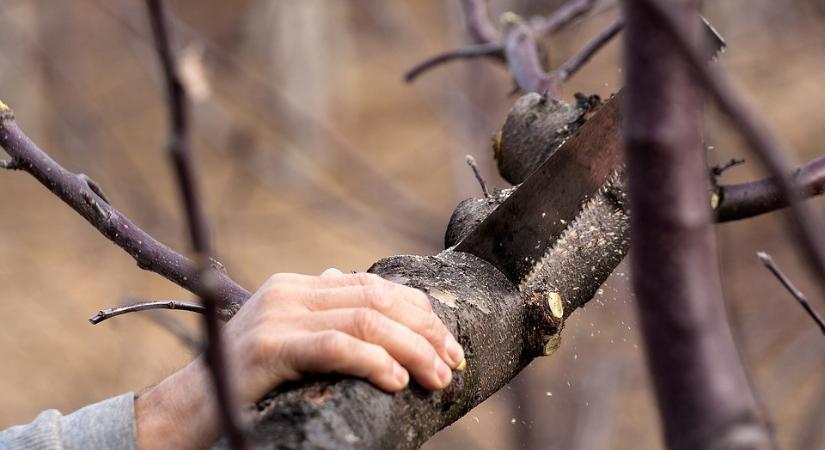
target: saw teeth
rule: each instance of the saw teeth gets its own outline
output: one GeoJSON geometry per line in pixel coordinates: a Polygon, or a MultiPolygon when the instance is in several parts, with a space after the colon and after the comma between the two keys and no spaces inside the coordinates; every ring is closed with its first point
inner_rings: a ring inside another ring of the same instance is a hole
{"type": "MultiPolygon", "coordinates": [[[[548,248],[541,258],[533,263],[531,270],[524,276],[518,286],[519,292],[525,292],[530,288],[538,277],[546,262],[560,246],[565,243],[567,238],[574,236],[576,232],[574,226],[578,221],[584,211],[590,207],[594,202],[598,202],[608,192],[611,187],[620,181],[621,177],[621,169],[614,172],[598,190],[596,195],[590,197],[583,205],[580,211],[573,220],[568,223],[564,230],[550,248],[548,248]]],[[[554,290],[558,290],[558,286],[547,286],[554,290]]]]}

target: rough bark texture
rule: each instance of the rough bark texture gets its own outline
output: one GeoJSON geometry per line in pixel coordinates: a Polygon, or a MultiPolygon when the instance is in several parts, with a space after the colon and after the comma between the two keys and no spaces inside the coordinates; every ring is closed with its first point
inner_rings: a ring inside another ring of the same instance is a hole
{"type": "Polygon", "coordinates": [[[601,103],[598,97],[577,96],[577,105],[571,105],[534,92],[520,97],[511,109],[503,126],[494,143],[494,155],[497,161],[500,173],[504,179],[514,185],[523,182],[529,174],[551,155],[584,123],[587,114],[601,103]]]}
{"type": "MultiPolygon", "coordinates": [[[[536,278],[522,292],[490,264],[471,255],[448,249],[435,256],[393,256],[375,263],[369,270],[391,280],[424,290],[429,294],[435,310],[466,349],[467,370],[455,373],[454,382],[444,391],[430,393],[414,385],[398,394],[387,394],[360,380],[336,377],[325,377],[279,388],[259,404],[253,436],[256,443],[264,448],[283,449],[351,449],[416,448],[438,431],[452,423],[505,385],[535,357],[552,353],[558,346],[564,319],[589,300],[624,256],[629,246],[629,220],[623,199],[623,190],[618,176],[610,180],[602,190],[583,205],[581,212],[546,255],[536,278]]],[[[493,200],[465,200],[461,218],[454,216],[447,234],[447,243],[459,240],[509,194],[501,190],[493,200]]],[[[217,448],[226,448],[226,442],[220,442],[217,448]]]]}

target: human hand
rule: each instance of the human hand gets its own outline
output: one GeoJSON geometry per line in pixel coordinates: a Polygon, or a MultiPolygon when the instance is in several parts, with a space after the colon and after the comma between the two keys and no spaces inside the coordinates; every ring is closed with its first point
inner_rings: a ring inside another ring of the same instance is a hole
{"type": "Polygon", "coordinates": [[[372,274],[345,274],[331,268],[318,277],[294,274],[277,274],[270,278],[224,328],[228,352],[236,361],[237,378],[243,381],[241,396],[244,401],[253,402],[280,383],[298,379],[306,372],[328,373],[333,372],[365,378],[383,390],[396,391],[406,387],[410,374],[426,389],[442,389],[448,385],[452,376],[450,368],[457,368],[464,358],[462,349],[441,321],[433,312],[428,299],[421,291],[390,282],[372,274]]]}
{"type": "MultiPolygon", "coordinates": [[[[300,379],[304,373],[338,373],[365,378],[380,388],[391,392],[404,389],[411,376],[423,387],[434,390],[446,388],[452,377],[451,369],[463,368],[464,351],[433,311],[426,295],[417,290],[390,282],[372,274],[345,274],[330,268],[319,277],[294,274],[278,274],[270,277],[223,328],[224,343],[231,366],[233,384],[242,403],[253,403],[282,382],[300,379]]],[[[140,448],[206,448],[219,436],[220,425],[208,371],[201,357],[140,396],[136,402],[136,416],[140,448]]]]}

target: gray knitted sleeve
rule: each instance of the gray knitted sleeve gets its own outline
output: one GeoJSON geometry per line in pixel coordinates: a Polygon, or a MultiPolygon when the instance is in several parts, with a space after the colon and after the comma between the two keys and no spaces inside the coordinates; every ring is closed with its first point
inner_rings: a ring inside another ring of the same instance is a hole
{"type": "Polygon", "coordinates": [[[136,427],[134,417],[134,394],[130,392],[83,408],[64,417],[58,410],[47,410],[38,415],[32,423],[9,428],[0,432],[0,450],[24,449],[47,450],[137,450],[136,435],[136,427]]]}

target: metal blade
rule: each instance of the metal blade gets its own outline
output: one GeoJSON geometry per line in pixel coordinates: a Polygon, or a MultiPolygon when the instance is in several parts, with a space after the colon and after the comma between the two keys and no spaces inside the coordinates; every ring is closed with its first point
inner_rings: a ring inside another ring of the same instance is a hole
{"type": "MultiPolygon", "coordinates": [[[[493,264],[515,283],[520,284],[542,258],[571,221],[578,215],[584,203],[594,195],[621,165],[620,111],[621,91],[610,99],[565,143],[518,187],[515,192],[456,246],[456,250],[473,254],[493,264]]],[[[709,59],[713,60],[726,46],[725,40],[706,19],[702,17],[709,47],[709,59]]]]}
{"type": "Polygon", "coordinates": [[[620,109],[620,93],[611,98],[566,142],[519,186],[514,193],[457,245],[456,250],[473,254],[488,261],[504,273],[514,283],[519,284],[552,245],[567,226],[578,214],[583,204],[597,192],[621,165],[620,109]]]}

